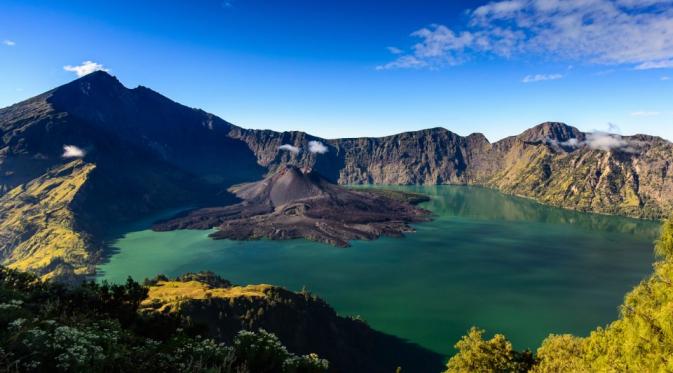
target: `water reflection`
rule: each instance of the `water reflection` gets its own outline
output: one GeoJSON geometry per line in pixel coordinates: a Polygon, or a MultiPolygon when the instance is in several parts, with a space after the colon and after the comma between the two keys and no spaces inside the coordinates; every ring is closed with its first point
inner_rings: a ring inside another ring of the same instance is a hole
{"type": "MultiPolygon", "coordinates": [[[[614,232],[635,235],[641,238],[654,240],[659,232],[659,225],[652,221],[616,216],[609,216],[575,211],[547,206],[530,199],[507,195],[488,188],[469,186],[440,186],[386,186],[384,188],[417,192],[429,195],[432,199],[421,206],[430,210],[442,218],[457,217],[479,220],[495,220],[517,222],[531,222],[553,224],[571,224],[584,230],[614,232]]],[[[361,186],[368,189],[373,186],[361,186]]]]}

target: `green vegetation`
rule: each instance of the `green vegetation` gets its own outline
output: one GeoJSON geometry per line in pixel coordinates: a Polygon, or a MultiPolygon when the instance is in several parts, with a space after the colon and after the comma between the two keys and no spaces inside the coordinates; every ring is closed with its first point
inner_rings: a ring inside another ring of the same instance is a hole
{"type": "Polygon", "coordinates": [[[491,340],[483,340],[483,330],[473,328],[454,346],[461,352],[448,361],[447,367],[449,372],[525,372],[533,365],[533,359],[532,354],[528,351],[521,353],[513,350],[511,342],[506,339],[507,338],[500,334],[495,335],[491,340]]]}
{"type": "Polygon", "coordinates": [[[41,280],[36,276],[0,266],[0,371],[15,372],[29,371],[46,372],[58,371],[71,372],[238,372],[269,372],[314,373],[327,371],[328,363],[314,354],[299,356],[290,353],[274,335],[261,330],[257,332],[240,331],[229,346],[201,336],[205,328],[178,314],[147,312],[139,312],[140,305],[148,297],[148,289],[129,278],[125,285],[112,285],[89,282],[73,287],[41,280]]]}
{"type": "Polygon", "coordinates": [[[44,175],[23,185],[16,187],[0,198],[0,256],[3,264],[11,268],[37,273],[44,279],[59,277],[63,279],[74,276],[94,273],[91,264],[94,260],[93,247],[89,236],[80,231],[71,207],[95,167],[95,165],[76,160],[55,168],[44,175]]]}
{"type": "Polygon", "coordinates": [[[673,371],[673,217],[664,223],[660,239],[656,243],[656,253],[662,259],[654,264],[654,274],[634,288],[626,297],[620,311],[620,318],[604,328],[600,327],[594,330],[586,339],[570,335],[550,335],[542,344],[533,360],[528,352],[518,353],[511,350],[511,345],[503,335],[497,335],[489,341],[483,340],[481,331],[473,329],[454,346],[459,350],[457,354],[449,360],[446,372],[515,372],[528,371],[538,373],[565,372],[668,372],[673,371]]]}

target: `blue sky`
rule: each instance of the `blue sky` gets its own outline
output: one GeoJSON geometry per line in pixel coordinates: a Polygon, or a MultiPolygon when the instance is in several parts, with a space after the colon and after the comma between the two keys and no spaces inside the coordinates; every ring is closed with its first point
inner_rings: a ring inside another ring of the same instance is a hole
{"type": "Polygon", "coordinates": [[[183,104],[204,109],[242,127],[305,131],[323,137],[379,136],[440,125],[462,135],[482,131],[492,142],[544,121],[562,121],[586,131],[611,129],[625,134],[646,133],[673,139],[673,2],[669,0],[588,0],[418,1],[323,0],[269,1],[256,0],[140,1],[12,1],[0,0],[0,106],[4,107],[74,79],[80,73],[97,68],[107,69],[129,87],[145,85],[183,104]]]}

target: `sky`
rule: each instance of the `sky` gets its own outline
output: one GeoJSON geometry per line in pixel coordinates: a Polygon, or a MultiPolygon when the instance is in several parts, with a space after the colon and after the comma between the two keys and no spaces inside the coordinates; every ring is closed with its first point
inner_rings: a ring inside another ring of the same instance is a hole
{"type": "Polygon", "coordinates": [[[8,106],[99,69],[107,70],[128,87],[147,86],[185,105],[201,108],[241,127],[305,131],[324,138],[378,136],[440,126],[462,135],[481,131],[493,142],[545,121],[561,121],[585,131],[609,131],[627,135],[645,133],[673,140],[673,0],[504,0],[500,1],[410,0],[276,0],[108,1],[0,0],[0,107],[8,106]]]}

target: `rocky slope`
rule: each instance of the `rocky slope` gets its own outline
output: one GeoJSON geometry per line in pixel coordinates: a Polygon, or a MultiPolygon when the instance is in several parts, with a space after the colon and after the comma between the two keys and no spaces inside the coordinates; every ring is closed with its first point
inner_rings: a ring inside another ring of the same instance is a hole
{"type": "Polygon", "coordinates": [[[386,137],[325,140],[303,133],[242,129],[201,110],[185,107],[145,87],[129,89],[105,72],[95,72],[51,91],[0,110],[0,216],[6,217],[0,222],[1,262],[48,276],[58,273],[91,274],[101,244],[100,237],[107,227],[163,209],[188,206],[225,205],[236,200],[226,189],[237,183],[257,180],[287,164],[314,169],[331,181],[343,184],[473,184],[496,188],[504,192],[529,197],[548,204],[572,209],[658,219],[673,212],[673,144],[662,139],[643,135],[629,137],[584,133],[562,123],[543,123],[520,134],[492,143],[479,133],[463,137],[440,127],[386,137]],[[312,140],[325,146],[320,153],[308,151],[312,140]],[[75,234],[55,233],[54,223],[75,234]],[[52,256],[33,254],[56,247],[52,256]],[[60,186],[42,188],[53,182],[70,189],[65,194],[60,186]],[[292,145],[294,151],[280,150],[281,145],[292,145]],[[57,193],[52,204],[48,196],[57,193]]]}
{"type": "Polygon", "coordinates": [[[33,270],[48,278],[56,275],[61,277],[90,272],[90,267],[95,251],[89,249],[92,245],[91,239],[78,225],[73,212],[79,194],[96,166],[77,160],[54,169],[22,186],[16,187],[0,198],[0,251],[7,265],[22,270],[33,270]]]}
{"type": "Polygon", "coordinates": [[[673,212],[673,144],[660,138],[643,135],[627,137],[605,134],[588,134],[561,123],[543,123],[518,135],[491,144],[481,133],[463,137],[442,128],[431,129],[378,138],[322,140],[299,132],[284,132],[232,129],[230,136],[245,141],[255,153],[260,164],[272,170],[283,164],[291,163],[313,168],[342,184],[471,184],[492,187],[507,193],[533,198],[543,203],[576,210],[623,215],[641,218],[662,218],[673,212]],[[286,144],[307,150],[309,141],[321,141],[329,148],[327,153],[318,155],[305,151],[297,153],[278,151],[279,146],[286,144]]]}
{"type": "Polygon", "coordinates": [[[0,217],[0,260],[9,266],[32,271],[50,277],[55,274],[74,273],[81,275],[92,274],[102,244],[100,240],[109,225],[137,218],[153,211],[203,203],[230,203],[236,199],[225,189],[233,183],[257,179],[264,173],[245,143],[228,137],[229,124],[204,112],[182,106],[146,88],[128,89],[107,73],[94,73],[34,98],[0,110],[0,217]]]}
{"type": "Polygon", "coordinates": [[[337,372],[394,372],[397,367],[402,367],[405,372],[431,372],[440,370],[443,362],[442,356],[392,336],[375,331],[360,320],[338,316],[334,310],[322,300],[306,292],[296,293],[271,285],[258,285],[236,286],[210,273],[184,275],[176,279],[161,277],[149,282],[149,296],[141,305],[146,312],[180,313],[190,318],[194,323],[208,325],[208,336],[229,344],[238,331],[264,329],[276,335],[289,350],[299,354],[316,353],[329,361],[331,370],[337,372]]]}
{"type": "Polygon", "coordinates": [[[385,195],[364,190],[353,190],[331,183],[313,170],[301,170],[295,166],[285,165],[270,176],[260,181],[238,185],[229,189],[243,202],[227,206],[197,209],[169,220],[154,225],[153,229],[160,231],[180,229],[218,229],[209,236],[216,239],[248,240],[265,238],[279,240],[302,238],[342,247],[350,246],[349,241],[359,239],[373,240],[384,235],[397,237],[414,230],[408,223],[428,221],[430,212],[413,206],[404,196],[385,195]]]}

